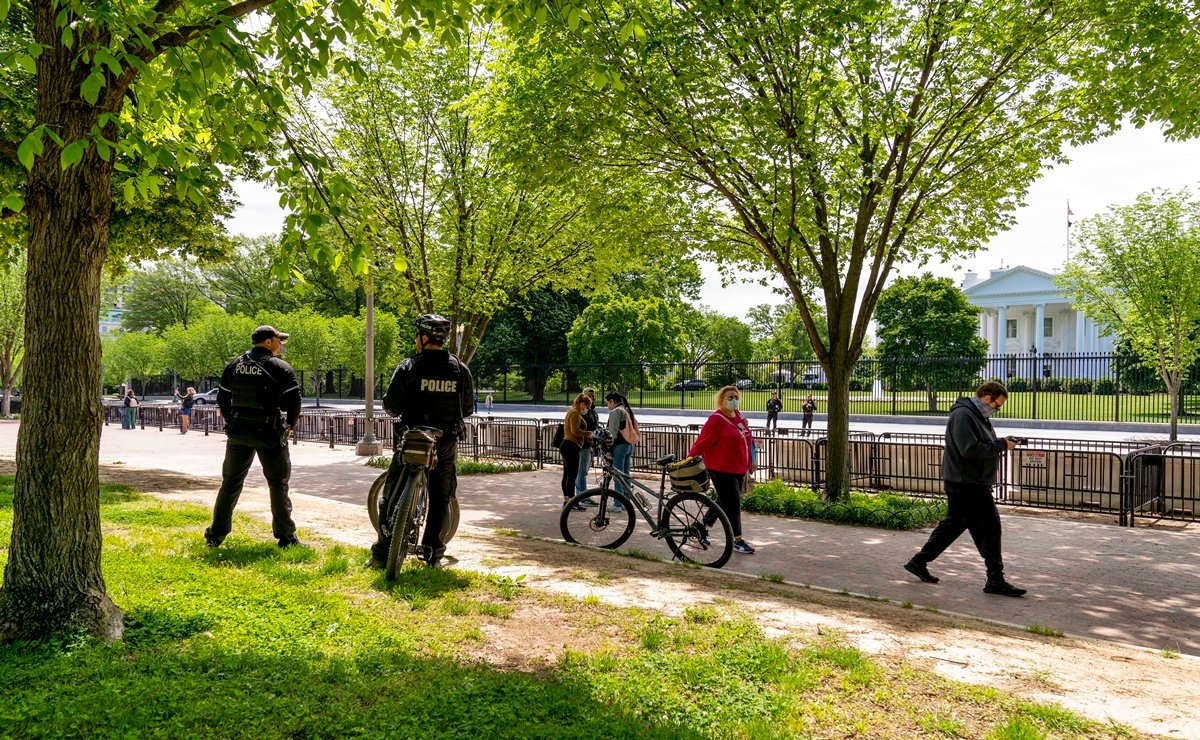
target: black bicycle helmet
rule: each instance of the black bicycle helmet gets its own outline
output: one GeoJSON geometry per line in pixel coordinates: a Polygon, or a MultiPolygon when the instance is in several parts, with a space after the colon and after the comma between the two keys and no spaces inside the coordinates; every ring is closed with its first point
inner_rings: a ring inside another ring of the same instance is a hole
{"type": "Polygon", "coordinates": [[[450,332],[451,322],[441,315],[430,313],[421,316],[415,320],[414,325],[420,334],[444,341],[448,336],[450,332]]]}

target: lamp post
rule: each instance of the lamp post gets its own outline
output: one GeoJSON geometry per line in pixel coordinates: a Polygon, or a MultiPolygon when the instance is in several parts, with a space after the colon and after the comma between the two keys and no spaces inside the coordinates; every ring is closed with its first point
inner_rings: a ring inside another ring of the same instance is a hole
{"type": "Polygon", "coordinates": [[[382,446],[374,436],[374,384],[375,380],[374,357],[373,294],[373,281],[370,273],[368,273],[365,286],[366,300],[366,309],[365,332],[366,336],[365,359],[365,431],[363,436],[356,446],[356,455],[363,456],[377,456],[382,454],[382,446]]]}

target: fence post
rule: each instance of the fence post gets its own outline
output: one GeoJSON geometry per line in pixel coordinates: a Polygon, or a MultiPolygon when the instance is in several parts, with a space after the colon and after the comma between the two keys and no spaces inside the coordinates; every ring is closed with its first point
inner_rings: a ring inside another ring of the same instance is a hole
{"type": "Polygon", "coordinates": [[[209,436],[210,426],[210,414],[206,411],[204,415],[204,436],[209,436]]]}
{"type": "Polygon", "coordinates": [[[535,456],[537,463],[537,469],[544,469],[542,442],[542,431],[543,419],[536,419],[535,438],[535,456]]]}
{"type": "Polygon", "coordinates": [[[1038,418],[1037,411],[1038,391],[1041,379],[1041,375],[1036,353],[1033,353],[1033,358],[1031,362],[1031,386],[1032,394],[1031,419],[1035,420],[1038,418]]]}
{"type": "Polygon", "coordinates": [[[1114,358],[1115,368],[1114,403],[1114,421],[1120,422],[1121,418],[1120,413],[1120,401],[1123,390],[1121,382],[1121,357],[1118,353],[1114,358]]]}
{"type": "Polygon", "coordinates": [[[645,372],[645,365],[639,363],[639,407],[644,407],[644,395],[646,375],[645,372]]]}

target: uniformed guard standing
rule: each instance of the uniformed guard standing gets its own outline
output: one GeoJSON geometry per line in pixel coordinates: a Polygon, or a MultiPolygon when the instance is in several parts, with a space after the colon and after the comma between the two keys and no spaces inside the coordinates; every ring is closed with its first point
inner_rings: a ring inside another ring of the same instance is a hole
{"type": "MultiPolygon", "coordinates": [[[[425,564],[436,568],[445,552],[446,545],[441,536],[451,497],[455,495],[457,442],[464,429],[463,419],[473,412],[474,387],[469,367],[443,347],[450,330],[450,321],[438,314],[426,314],[416,320],[415,355],[406,359],[397,366],[383,400],[383,407],[388,414],[399,417],[396,426],[398,436],[403,428],[420,425],[434,427],[442,431],[437,448],[437,464],[428,474],[429,505],[422,540],[425,564]]],[[[384,490],[389,497],[380,506],[381,519],[390,511],[395,486],[403,469],[398,449],[390,466],[384,490]]],[[[391,538],[380,537],[372,548],[371,566],[382,567],[386,561],[391,538]]]]}
{"type": "Polygon", "coordinates": [[[281,548],[299,544],[291,514],[292,507],[289,496],[290,456],[286,441],[298,418],[301,405],[301,390],[293,368],[279,357],[290,334],[280,332],[266,324],[255,329],[252,335],[254,347],[228,364],[223,373],[218,392],[217,401],[225,426],[227,442],[222,472],[223,481],[215,502],[212,525],[205,530],[206,543],[211,547],[218,547],[231,530],[232,515],[256,453],[269,487],[273,533],[281,548]]]}

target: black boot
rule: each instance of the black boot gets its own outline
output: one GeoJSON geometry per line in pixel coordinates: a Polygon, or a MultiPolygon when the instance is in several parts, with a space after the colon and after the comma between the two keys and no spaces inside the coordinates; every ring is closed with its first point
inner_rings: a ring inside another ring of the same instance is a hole
{"type": "Polygon", "coordinates": [[[928,583],[938,583],[939,579],[928,571],[927,566],[912,559],[904,564],[904,569],[918,578],[922,581],[928,583]]]}
{"type": "Polygon", "coordinates": [[[989,579],[983,588],[984,592],[989,594],[1016,597],[1024,596],[1028,590],[1015,587],[1001,577],[994,579],[989,579]]]}

